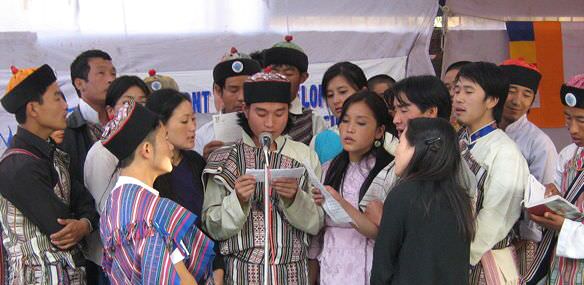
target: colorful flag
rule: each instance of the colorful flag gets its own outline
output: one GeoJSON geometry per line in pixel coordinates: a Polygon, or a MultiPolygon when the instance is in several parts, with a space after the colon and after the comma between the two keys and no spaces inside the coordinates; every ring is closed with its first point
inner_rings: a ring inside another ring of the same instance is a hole
{"type": "Polygon", "coordinates": [[[539,86],[538,95],[536,99],[537,104],[534,104],[528,116],[530,121],[542,128],[556,128],[564,126],[563,107],[559,98],[559,90],[564,81],[563,47],[562,34],[562,27],[560,22],[524,22],[515,21],[511,22],[506,22],[507,31],[509,38],[509,50],[510,58],[521,58],[529,63],[535,64],[542,73],[542,79],[539,86]]]}

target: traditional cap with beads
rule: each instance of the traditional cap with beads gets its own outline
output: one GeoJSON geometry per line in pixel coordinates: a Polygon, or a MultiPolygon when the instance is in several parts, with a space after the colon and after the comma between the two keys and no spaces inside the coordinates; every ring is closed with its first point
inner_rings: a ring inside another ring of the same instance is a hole
{"type": "Polygon", "coordinates": [[[580,74],[573,77],[565,84],[563,84],[560,90],[561,100],[562,104],[569,107],[584,108],[584,74],[580,74]]]}
{"type": "Polygon", "coordinates": [[[1,101],[2,106],[10,113],[14,114],[36,96],[43,94],[49,86],[57,80],[55,74],[50,66],[45,64],[38,68],[18,69],[11,65],[11,70],[13,75],[8,83],[6,92],[1,101]]]}
{"type": "Polygon", "coordinates": [[[171,89],[179,91],[178,85],[172,77],[158,74],[155,69],[150,69],[148,72],[149,76],[143,80],[150,90],[152,92],[162,89],[171,89]]]}
{"type": "Polygon", "coordinates": [[[123,105],[116,113],[115,117],[105,125],[101,140],[102,145],[118,158],[120,161],[130,156],[150,132],[158,126],[160,120],[156,114],[132,100],[130,100],[123,105]]]}
{"type": "Polygon", "coordinates": [[[274,72],[269,67],[260,72],[255,74],[244,82],[244,103],[249,104],[266,102],[291,103],[290,82],[284,75],[274,72]]]}
{"type": "Polygon", "coordinates": [[[284,42],[277,43],[272,47],[266,50],[265,51],[265,64],[269,66],[272,65],[277,65],[284,64],[294,66],[298,68],[300,72],[307,72],[308,66],[308,58],[304,51],[300,46],[293,42],[293,38],[291,35],[287,35],[284,42]]]}
{"type": "Polygon", "coordinates": [[[250,76],[256,73],[261,71],[260,65],[257,61],[252,59],[248,54],[241,53],[234,47],[232,47],[229,53],[223,56],[220,62],[214,67],[213,72],[213,79],[215,83],[224,82],[227,78],[235,76],[246,75],[250,76]]]}

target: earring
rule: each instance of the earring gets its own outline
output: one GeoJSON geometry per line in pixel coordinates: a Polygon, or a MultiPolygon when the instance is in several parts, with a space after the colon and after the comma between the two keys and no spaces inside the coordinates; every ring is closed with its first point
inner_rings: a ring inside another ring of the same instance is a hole
{"type": "Polygon", "coordinates": [[[381,140],[375,140],[374,143],[374,147],[378,148],[381,147],[382,143],[381,140]]]}

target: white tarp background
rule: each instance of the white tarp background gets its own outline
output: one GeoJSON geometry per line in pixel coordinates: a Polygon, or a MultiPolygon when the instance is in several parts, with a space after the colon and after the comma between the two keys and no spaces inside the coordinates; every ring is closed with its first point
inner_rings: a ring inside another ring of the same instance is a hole
{"type": "MultiPolygon", "coordinates": [[[[312,75],[306,85],[308,92],[320,83],[322,74],[327,67],[338,61],[358,61],[370,76],[380,73],[387,73],[399,79],[407,75],[434,74],[428,53],[429,43],[438,6],[437,1],[418,0],[400,1],[385,1],[365,0],[361,1],[339,0],[308,1],[232,0],[203,1],[169,0],[163,2],[150,0],[52,0],[0,0],[0,87],[3,92],[10,75],[10,64],[23,68],[48,63],[57,71],[60,83],[69,100],[70,106],[75,105],[75,94],[69,80],[69,64],[83,50],[98,48],[107,51],[112,57],[119,74],[139,74],[142,78],[150,68],[156,69],[158,73],[175,76],[182,89],[195,95],[195,102],[211,92],[211,69],[232,46],[248,53],[266,48],[283,39],[285,34],[293,34],[296,43],[303,47],[309,57],[312,75]]],[[[0,134],[5,139],[15,128],[15,120],[0,107],[0,134]]],[[[212,106],[203,106],[196,111],[214,111],[212,106]]],[[[0,151],[5,147],[0,139],[0,151]]]]}

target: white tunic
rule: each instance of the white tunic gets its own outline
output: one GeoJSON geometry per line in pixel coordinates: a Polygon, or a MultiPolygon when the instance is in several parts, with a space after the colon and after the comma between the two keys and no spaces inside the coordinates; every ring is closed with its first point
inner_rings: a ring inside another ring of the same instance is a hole
{"type": "Polygon", "coordinates": [[[554,179],[555,167],[557,162],[558,156],[555,146],[549,137],[540,129],[527,119],[526,114],[519,119],[507,127],[505,131],[509,137],[515,141],[521,152],[527,161],[530,172],[540,183],[545,184],[553,183],[554,179]]]}
{"type": "MultiPolygon", "coordinates": [[[[106,205],[110,193],[114,187],[119,176],[119,170],[117,170],[118,161],[117,157],[110,152],[102,145],[101,141],[96,141],[88,152],[85,162],[84,169],[84,180],[85,186],[93,197],[95,201],[97,211],[101,215],[106,205]]],[[[103,248],[100,237],[99,231],[94,231],[87,239],[88,246],[85,253],[87,258],[100,266],[103,254],[103,248]]]]}
{"type": "Polygon", "coordinates": [[[500,129],[497,129],[478,139],[470,151],[476,162],[487,172],[483,188],[483,200],[482,207],[478,212],[476,219],[476,236],[471,244],[470,257],[470,264],[474,265],[478,263],[483,255],[496,244],[507,236],[519,218],[521,213],[524,190],[528,179],[529,171],[526,161],[514,142],[500,129]]]}

